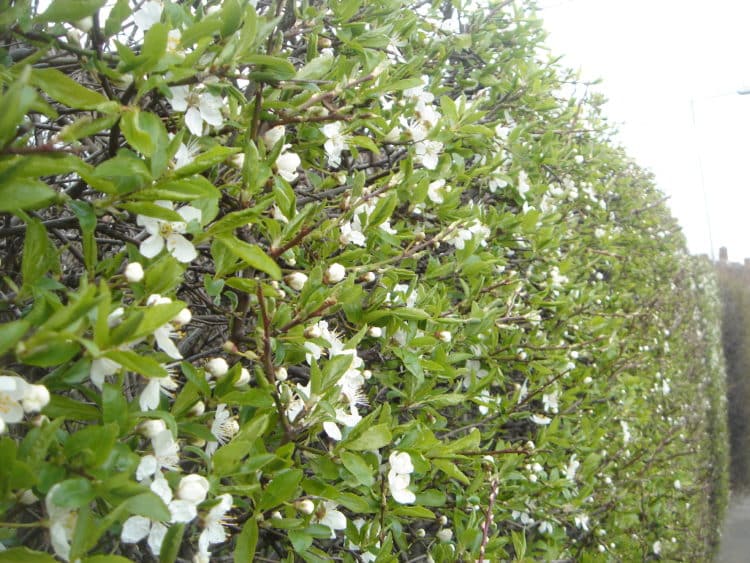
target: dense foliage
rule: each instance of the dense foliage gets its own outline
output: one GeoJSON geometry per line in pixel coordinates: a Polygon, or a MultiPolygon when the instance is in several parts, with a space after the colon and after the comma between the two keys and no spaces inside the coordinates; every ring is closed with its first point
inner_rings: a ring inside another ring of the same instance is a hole
{"type": "Polygon", "coordinates": [[[719,262],[716,269],[722,305],[722,341],[726,365],[729,432],[731,460],[730,467],[730,480],[732,490],[737,492],[750,490],[750,429],[747,425],[750,421],[750,377],[750,349],[748,345],[750,334],[750,270],[738,264],[719,262]]]}
{"type": "Polygon", "coordinates": [[[429,561],[710,559],[726,494],[726,434],[716,289],[708,265],[692,259],[651,178],[614,146],[598,99],[546,54],[541,24],[528,5],[390,0],[168,2],[54,1],[43,11],[27,0],[0,1],[0,108],[0,270],[3,278],[0,473],[0,561],[89,561],[295,561],[429,561]]]}

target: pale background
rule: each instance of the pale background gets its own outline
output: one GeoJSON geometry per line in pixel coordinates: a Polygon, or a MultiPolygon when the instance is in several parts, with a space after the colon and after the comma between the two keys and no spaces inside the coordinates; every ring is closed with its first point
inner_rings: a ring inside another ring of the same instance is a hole
{"type": "Polygon", "coordinates": [[[603,79],[595,88],[609,99],[605,113],[619,128],[621,142],[640,165],[652,171],[661,190],[670,197],[669,205],[682,226],[691,252],[718,255],[719,246],[728,246],[730,261],[741,261],[750,254],[750,95],[740,96],[736,91],[750,88],[750,0],[539,0],[539,13],[549,34],[546,42],[552,54],[563,55],[562,65],[581,70],[583,79],[603,79]]]}

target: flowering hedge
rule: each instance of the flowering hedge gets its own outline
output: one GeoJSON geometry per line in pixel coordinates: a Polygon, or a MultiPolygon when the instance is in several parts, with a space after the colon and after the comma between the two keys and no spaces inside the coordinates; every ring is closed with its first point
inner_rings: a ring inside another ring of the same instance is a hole
{"type": "Polygon", "coordinates": [[[612,144],[600,100],[545,54],[540,24],[529,5],[350,0],[315,2],[229,0],[199,3],[54,0],[41,10],[22,0],[6,2],[0,13],[2,112],[0,119],[0,253],[4,298],[1,312],[0,441],[0,561],[168,561],[395,561],[406,553],[412,561],[597,558],[707,560],[714,548],[726,490],[725,408],[715,289],[708,266],[692,259],[651,178],[612,144]]]}

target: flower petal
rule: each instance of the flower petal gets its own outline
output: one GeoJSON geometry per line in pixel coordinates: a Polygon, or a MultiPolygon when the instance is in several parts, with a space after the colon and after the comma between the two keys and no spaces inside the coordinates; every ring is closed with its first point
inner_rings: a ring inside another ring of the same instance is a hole
{"type": "Polygon", "coordinates": [[[175,111],[183,112],[188,109],[189,86],[176,86],[171,88],[172,97],[170,100],[170,104],[175,111]]]}
{"type": "Polygon", "coordinates": [[[158,522],[153,522],[148,538],[148,544],[154,557],[158,557],[160,553],[162,544],[168,530],[167,526],[158,522]]]}
{"type": "Polygon", "coordinates": [[[160,253],[164,246],[164,239],[158,234],[153,234],[141,242],[139,249],[141,254],[145,257],[152,258],[160,253]]]}
{"type": "Polygon", "coordinates": [[[173,233],[167,237],[167,249],[177,260],[183,263],[188,263],[197,258],[198,253],[192,243],[180,234],[173,233]]]}
{"type": "Polygon", "coordinates": [[[148,536],[151,529],[151,520],[142,516],[137,515],[129,517],[124,523],[121,534],[121,540],[126,543],[136,543],[148,536]]]}
{"type": "Polygon", "coordinates": [[[221,126],[223,123],[223,118],[221,112],[221,108],[224,102],[222,98],[213,94],[207,93],[201,95],[199,104],[201,118],[209,124],[215,126],[221,126]]]}
{"type": "Polygon", "coordinates": [[[332,439],[336,441],[340,441],[342,439],[342,435],[340,430],[336,424],[330,421],[323,422],[323,428],[326,434],[332,439]]]}
{"type": "Polygon", "coordinates": [[[198,109],[194,107],[189,107],[185,115],[185,123],[191,133],[197,136],[201,136],[203,129],[203,120],[200,113],[198,109]]]}

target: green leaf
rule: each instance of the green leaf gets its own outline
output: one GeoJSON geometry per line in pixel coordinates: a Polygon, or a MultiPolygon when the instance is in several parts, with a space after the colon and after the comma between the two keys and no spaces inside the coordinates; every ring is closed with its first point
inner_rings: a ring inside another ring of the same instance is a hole
{"type": "Polygon", "coordinates": [[[27,113],[37,99],[37,95],[34,89],[28,85],[31,72],[31,67],[26,67],[22,71],[17,79],[5,92],[0,99],[0,107],[4,108],[0,113],[0,146],[4,147],[12,141],[16,135],[17,128],[23,121],[27,113]]]}
{"type": "Polygon", "coordinates": [[[140,191],[137,195],[140,200],[158,200],[181,201],[190,202],[196,199],[204,198],[211,199],[218,199],[220,196],[220,192],[209,180],[199,175],[195,175],[189,178],[176,179],[171,179],[163,181],[151,188],[140,191]]]}
{"type": "Polygon", "coordinates": [[[11,212],[17,210],[38,209],[47,205],[57,197],[57,193],[42,181],[31,178],[14,178],[6,179],[0,176],[0,211],[7,212],[11,212]]]}
{"type": "Polygon", "coordinates": [[[277,474],[268,485],[262,494],[258,506],[258,510],[265,510],[279,505],[288,500],[297,496],[297,489],[303,477],[303,471],[299,469],[288,469],[277,474]]]}
{"type": "Polygon", "coordinates": [[[389,444],[392,440],[392,436],[390,428],[388,424],[384,423],[366,428],[358,437],[351,440],[346,440],[341,443],[341,447],[351,450],[376,450],[389,444]]]}
{"type": "Polygon", "coordinates": [[[108,358],[118,363],[127,369],[145,376],[157,378],[167,377],[168,374],[166,368],[157,361],[147,356],[128,350],[111,350],[103,354],[108,358]]]}
{"type": "Polygon", "coordinates": [[[92,405],[57,394],[52,394],[48,405],[43,409],[43,413],[52,418],[66,418],[74,420],[87,421],[98,421],[100,418],[100,413],[98,409],[92,405]]]}
{"type": "MultiPolygon", "coordinates": [[[[33,68],[31,78],[31,83],[43,91],[51,98],[71,108],[94,110],[101,104],[109,102],[108,98],[101,93],[88,89],[59,70],[52,68],[33,68]]],[[[63,2],[69,5],[71,2],[63,2]]],[[[64,3],[59,0],[57,3],[64,3]]]]}
{"type": "Polygon", "coordinates": [[[253,54],[242,57],[243,62],[250,64],[255,65],[257,71],[264,73],[269,80],[284,80],[294,78],[296,70],[292,64],[287,60],[267,55],[257,54],[253,54]]]}
{"type": "Polygon", "coordinates": [[[176,560],[183,540],[186,524],[182,523],[170,525],[163,541],[159,556],[160,563],[174,563],[176,560]]]}
{"type": "Polygon", "coordinates": [[[45,22],[75,22],[93,14],[105,4],[106,0],[53,0],[45,12],[38,17],[36,21],[45,22]]]}
{"type": "Polygon", "coordinates": [[[174,210],[146,201],[137,201],[135,202],[128,202],[119,204],[120,208],[136,215],[142,215],[159,219],[166,221],[177,222],[184,222],[182,216],[174,210]]]}
{"type": "Polygon", "coordinates": [[[117,0],[106,21],[104,27],[104,32],[105,36],[110,37],[121,31],[122,24],[131,14],[130,4],[129,0],[117,0]]]}
{"type": "Polygon", "coordinates": [[[413,518],[428,519],[432,520],[436,517],[434,513],[428,509],[418,505],[416,506],[399,506],[391,510],[390,512],[395,515],[413,518]]]}
{"type": "Polygon", "coordinates": [[[212,459],[214,473],[221,476],[231,474],[237,470],[245,457],[253,450],[255,441],[264,434],[268,426],[270,418],[267,414],[257,416],[243,425],[237,435],[227,444],[219,448],[215,453],[212,459]]]}
{"type": "Polygon", "coordinates": [[[249,266],[267,274],[273,279],[277,280],[281,280],[281,271],[276,262],[263,251],[260,247],[241,241],[235,237],[223,235],[216,237],[215,241],[226,247],[229,252],[249,266]]]}
{"type": "Polygon", "coordinates": [[[209,168],[225,161],[230,157],[241,152],[240,148],[215,145],[206,151],[198,155],[189,163],[175,170],[173,175],[177,178],[184,178],[200,173],[209,168]]]}
{"type": "Polygon", "coordinates": [[[79,457],[80,467],[96,468],[106,461],[115,443],[118,433],[118,426],[112,422],[101,426],[87,426],[67,438],[64,447],[65,453],[69,460],[79,457]]]}
{"type": "Polygon", "coordinates": [[[21,319],[19,320],[6,323],[0,325],[0,356],[4,354],[18,343],[28,331],[31,325],[28,321],[21,319]]]}
{"type": "Polygon", "coordinates": [[[236,546],[233,555],[234,563],[246,563],[254,560],[259,534],[257,523],[252,515],[244,524],[242,530],[238,536],[236,546]]]}
{"type": "Polygon", "coordinates": [[[374,472],[373,468],[362,459],[359,455],[349,452],[343,452],[340,457],[347,470],[353,474],[360,484],[370,487],[374,484],[375,480],[374,472]]]}
{"type": "Polygon", "coordinates": [[[84,478],[73,478],[61,482],[52,496],[52,502],[58,506],[71,509],[79,508],[85,505],[95,498],[96,494],[90,481],[84,478]]]}
{"type": "Polygon", "coordinates": [[[125,557],[117,555],[93,555],[95,556],[85,557],[82,561],[82,563],[132,563],[132,561],[125,557]]]}
{"type": "Polygon", "coordinates": [[[149,307],[143,312],[143,317],[138,327],[132,335],[132,340],[153,334],[156,329],[161,327],[175,318],[185,306],[185,302],[175,301],[174,302],[157,305],[149,307]]]}
{"type": "Polygon", "coordinates": [[[143,516],[155,521],[161,521],[166,522],[170,520],[171,516],[170,512],[168,508],[160,497],[152,491],[148,491],[134,496],[127,499],[123,504],[130,514],[143,516]]]}
{"type": "Polygon", "coordinates": [[[25,547],[14,547],[0,552],[0,563],[57,563],[57,559],[46,553],[35,551],[25,547]]]}

